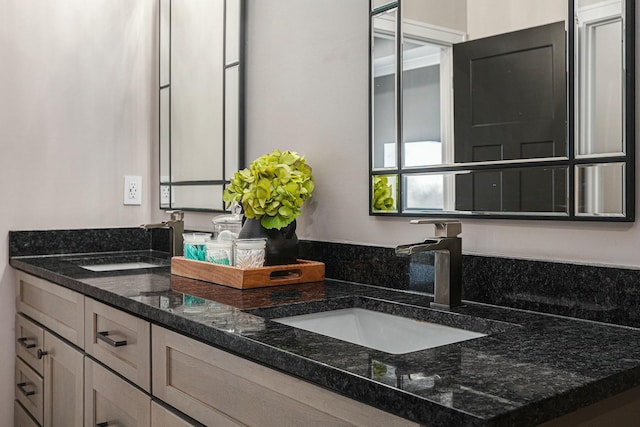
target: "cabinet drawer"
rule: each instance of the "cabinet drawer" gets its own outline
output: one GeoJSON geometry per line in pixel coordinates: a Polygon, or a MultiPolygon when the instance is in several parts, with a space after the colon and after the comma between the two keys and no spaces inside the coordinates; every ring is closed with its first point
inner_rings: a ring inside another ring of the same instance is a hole
{"type": "Polygon", "coordinates": [[[168,426],[175,427],[196,427],[196,424],[192,424],[181,417],[175,414],[164,407],[155,402],[151,402],[151,425],[154,427],[168,426]]]}
{"type": "Polygon", "coordinates": [[[16,317],[15,325],[16,347],[16,355],[18,356],[31,367],[42,376],[43,374],[43,361],[42,357],[38,358],[38,350],[42,351],[44,340],[44,330],[33,322],[23,316],[18,314],[16,317]]]}
{"type": "Polygon", "coordinates": [[[86,297],[85,304],[86,327],[85,336],[85,348],[86,352],[145,390],[150,392],[150,326],[148,322],[86,297]]]}
{"type": "Polygon", "coordinates": [[[150,427],[150,398],[142,392],[88,358],[85,358],[85,426],[95,426],[103,424],[132,427],[150,427]]]}
{"type": "Polygon", "coordinates": [[[321,425],[342,426],[349,425],[372,426],[419,426],[417,424],[345,397],[250,361],[246,360],[155,325],[152,328],[153,385],[154,395],[203,424],[226,425],[236,423],[265,426],[300,425],[321,425]]]}
{"type": "Polygon", "coordinates": [[[35,420],[33,420],[26,410],[22,406],[18,401],[14,401],[14,427],[39,427],[35,420]]]}
{"type": "Polygon", "coordinates": [[[43,422],[44,404],[44,400],[43,396],[44,390],[43,378],[20,359],[16,357],[15,376],[15,395],[17,400],[31,415],[41,426],[43,422]]]}
{"type": "Polygon", "coordinates": [[[21,312],[50,329],[79,347],[84,347],[84,299],[83,295],[47,281],[22,272],[17,272],[16,306],[18,312],[21,312]]]}

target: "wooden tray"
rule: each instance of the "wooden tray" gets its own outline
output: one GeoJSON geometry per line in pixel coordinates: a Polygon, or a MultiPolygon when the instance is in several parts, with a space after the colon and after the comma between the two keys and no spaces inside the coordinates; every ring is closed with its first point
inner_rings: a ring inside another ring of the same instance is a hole
{"type": "Polygon", "coordinates": [[[245,269],[229,266],[188,259],[181,257],[173,257],[171,261],[171,273],[176,275],[232,287],[240,289],[245,289],[311,282],[324,281],[325,266],[322,262],[298,260],[296,264],[279,265],[245,269]]]}

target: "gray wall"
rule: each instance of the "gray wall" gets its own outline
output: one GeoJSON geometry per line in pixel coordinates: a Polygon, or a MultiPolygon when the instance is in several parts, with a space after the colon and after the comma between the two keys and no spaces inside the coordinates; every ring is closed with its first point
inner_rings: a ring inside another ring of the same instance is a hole
{"type": "Polygon", "coordinates": [[[15,278],[14,270],[8,266],[8,230],[16,230],[134,226],[148,221],[158,202],[152,183],[157,184],[157,119],[157,88],[155,2],[147,0],[66,0],[50,1],[28,0],[0,0],[0,137],[0,198],[2,205],[0,228],[0,378],[0,426],[13,426],[15,278]],[[143,176],[143,206],[123,206],[124,174],[143,176]]]}

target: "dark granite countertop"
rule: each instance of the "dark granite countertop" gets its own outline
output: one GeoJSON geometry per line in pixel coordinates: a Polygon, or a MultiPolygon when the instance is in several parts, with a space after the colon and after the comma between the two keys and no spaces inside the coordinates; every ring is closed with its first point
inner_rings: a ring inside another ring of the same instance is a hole
{"type": "Polygon", "coordinates": [[[306,380],[352,398],[406,418],[434,426],[530,426],[554,418],[640,385],[640,330],[635,329],[471,303],[450,313],[428,309],[430,297],[412,293],[331,280],[315,283],[246,290],[240,290],[170,275],[166,255],[151,250],[113,254],[61,255],[11,258],[10,264],[15,268],[43,278],[222,349],[306,380]],[[397,355],[382,352],[287,326],[268,319],[345,307],[362,307],[455,326],[489,334],[484,337],[432,349],[397,355]],[[127,271],[93,272],[80,267],[82,263],[114,262],[115,255],[137,261],[150,256],[166,266],[127,271]]]}

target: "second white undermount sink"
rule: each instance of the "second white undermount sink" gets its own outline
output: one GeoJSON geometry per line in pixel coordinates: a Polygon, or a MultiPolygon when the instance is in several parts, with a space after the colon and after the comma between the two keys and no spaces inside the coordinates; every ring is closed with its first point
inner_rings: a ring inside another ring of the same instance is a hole
{"type": "Polygon", "coordinates": [[[129,270],[146,268],[161,267],[161,265],[144,262],[125,262],[121,263],[101,264],[85,265],[81,265],[82,268],[92,271],[97,272],[115,271],[122,270],[129,270]]]}
{"type": "Polygon", "coordinates": [[[402,354],[441,346],[486,336],[485,334],[404,317],[360,308],[347,308],[343,309],[272,319],[276,322],[363,346],[393,354],[402,354]]]}

